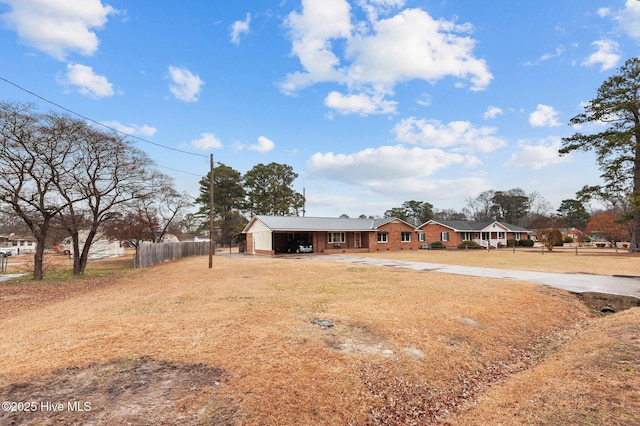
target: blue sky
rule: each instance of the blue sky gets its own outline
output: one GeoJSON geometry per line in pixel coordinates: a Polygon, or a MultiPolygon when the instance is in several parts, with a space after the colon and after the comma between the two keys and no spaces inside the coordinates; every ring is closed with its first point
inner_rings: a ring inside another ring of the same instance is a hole
{"type": "MultiPolygon", "coordinates": [[[[554,209],[584,186],[601,182],[593,154],[556,155],[562,138],[577,131],[567,123],[626,59],[640,55],[640,0],[514,2],[510,1],[300,0],[221,2],[216,1],[0,0],[0,76],[68,109],[150,142],[135,141],[165,172],[175,178],[177,188],[197,197],[199,179],[208,172],[209,155],[243,173],[258,163],[280,162],[291,165],[299,175],[295,189],[306,188],[308,216],[377,215],[408,200],[428,201],[438,209],[460,209],[481,191],[516,188],[541,194],[554,209]]],[[[60,109],[1,80],[0,100],[35,102],[43,111],[60,109]]]]}

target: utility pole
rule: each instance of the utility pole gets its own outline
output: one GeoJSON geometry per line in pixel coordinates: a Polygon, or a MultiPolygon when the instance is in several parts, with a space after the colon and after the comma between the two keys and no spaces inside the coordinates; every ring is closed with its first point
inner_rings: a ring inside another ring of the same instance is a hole
{"type": "Polygon", "coordinates": [[[214,193],[214,163],[213,154],[210,154],[210,161],[209,184],[209,211],[210,209],[209,218],[209,269],[211,269],[213,265],[214,244],[213,239],[214,229],[214,205],[213,201],[214,193]]]}

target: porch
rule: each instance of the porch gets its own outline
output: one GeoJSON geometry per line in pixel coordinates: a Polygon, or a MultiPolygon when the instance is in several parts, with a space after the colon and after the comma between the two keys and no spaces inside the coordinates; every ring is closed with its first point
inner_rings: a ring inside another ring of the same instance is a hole
{"type": "MultiPolygon", "coordinates": [[[[497,232],[487,232],[473,233],[473,236],[468,239],[477,243],[484,248],[496,248],[500,245],[507,246],[507,233],[499,231],[497,232]]],[[[461,235],[463,237],[466,235],[461,235]]],[[[464,241],[465,239],[461,239],[464,241]]]]}

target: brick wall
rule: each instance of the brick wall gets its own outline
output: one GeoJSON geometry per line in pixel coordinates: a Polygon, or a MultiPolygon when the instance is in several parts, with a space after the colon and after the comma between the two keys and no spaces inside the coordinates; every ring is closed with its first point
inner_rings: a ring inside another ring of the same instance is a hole
{"type": "Polygon", "coordinates": [[[443,232],[449,232],[449,241],[442,241],[443,244],[447,247],[457,247],[461,242],[460,235],[455,232],[449,228],[443,226],[439,224],[429,224],[421,228],[425,234],[426,243],[429,244],[436,241],[441,241],[441,234],[443,232]]]}
{"type": "Polygon", "coordinates": [[[378,232],[387,232],[387,243],[377,242],[377,232],[371,233],[372,237],[370,243],[370,251],[391,251],[414,250],[418,250],[423,243],[418,240],[418,234],[414,227],[401,221],[394,221],[379,227],[378,232]],[[406,232],[410,233],[410,242],[403,242],[401,238],[401,232],[406,232]]]}

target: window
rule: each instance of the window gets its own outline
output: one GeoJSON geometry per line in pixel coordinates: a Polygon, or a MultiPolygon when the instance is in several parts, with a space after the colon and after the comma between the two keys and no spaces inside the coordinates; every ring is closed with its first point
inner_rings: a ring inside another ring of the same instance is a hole
{"type": "Polygon", "coordinates": [[[345,233],[343,232],[332,232],[328,233],[328,242],[331,243],[344,243],[345,241],[345,233]]]}
{"type": "Polygon", "coordinates": [[[445,242],[449,241],[449,232],[441,232],[440,240],[445,242]]]}
{"type": "Polygon", "coordinates": [[[294,239],[294,234],[292,233],[288,233],[287,236],[287,240],[289,241],[293,241],[294,239]]]}
{"type": "Polygon", "coordinates": [[[385,232],[378,232],[377,235],[377,242],[382,243],[387,243],[388,241],[388,234],[385,232]]]}
{"type": "Polygon", "coordinates": [[[505,232],[499,232],[498,234],[498,238],[501,239],[505,239],[505,232]]]}
{"type": "Polygon", "coordinates": [[[521,234],[520,232],[516,232],[515,234],[514,232],[514,239],[517,241],[521,240],[521,234]]]}
{"type": "Polygon", "coordinates": [[[411,233],[409,232],[401,232],[401,241],[404,242],[410,242],[411,240],[411,233]]]}
{"type": "Polygon", "coordinates": [[[426,241],[425,234],[424,232],[420,232],[418,235],[418,239],[420,242],[424,242],[426,241]]]}
{"type": "Polygon", "coordinates": [[[461,239],[464,241],[469,241],[473,239],[472,237],[472,233],[470,232],[462,232],[461,235],[461,239]]]}

